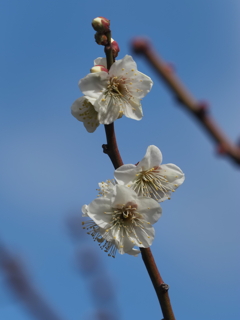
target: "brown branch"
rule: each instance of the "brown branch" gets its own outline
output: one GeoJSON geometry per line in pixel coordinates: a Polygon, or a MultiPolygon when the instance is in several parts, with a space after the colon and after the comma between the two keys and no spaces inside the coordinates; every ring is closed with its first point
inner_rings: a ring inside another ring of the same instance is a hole
{"type": "MultiPolygon", "coordinates": [[[[105,125],[105,129],[107,141],[107,144],[102,145],[104,153],[108,154],[112,162],[115,169],[116,169],[124,164],[123,163],[117,144],[114,127],[114,123],[112,123],[108,125],[105,125]]],[[[107,65],[108,71],[114,62],[114,58],[112,54],[111,41],[111,31],[110,31],[106,33],[108,41],[108,43],[105,47],[105,51],[107,63],[107,65]]]]}
{"type": "Polygon", "coordinates": [[[218,145],[218,153],[226,155],[237,164],[240,165],[240,146],[232,144],[215,122],[213,118],[209,114],[206,104],[201,104],[191,95],[178,78],[173,71],[171,67],[163,61],[155,51],[149,41],[143,38],[136,38],[132,43],[132,47],[135,53],[143,55],[158,74],[161,78],[166,84],[175,96],[180,105],[184,107],[200,122],[209,135],[218,145]]]}
{"type": "MultiPolygon", "coordinates": [[[[143,260],[156,292],[164,318],[163,320],[175,320],[168,293],[168,285],[164,283],[161,277],[156,264],[150,248],[140,248],[143,260]]],[[[108,154],[110,158],[115,169],[123,165],[123,163],[117,144],[114,128],[114,123],[107,125],[105,125],[105,129],[107,141],[107,145],[103,145],[103,151],[108,154]]],[[[105,50],[107,61],[107,66],[109,70],[114,61],[111,50],[111,45],[106,45],[105,50]]],[[[110,44],[111,32],[109,32],[108,37],[109,44],[110,44]]]]}
{"type": "Polygon", "coordinates": [[[170,299],[168,294],[169,286],[165,284],[159,272],[153,256],[150,248],[140,248],[143,260],[150,277],[158,298],[162,311],[164,318],[163,320],[175,320],[175,318],[171,305],[170,299]]]}
{"type": "Polygon", "coordinates": [[[108,154],[112,162],[115,169],[116,169],[124,164],[123,163],[117,144],[114,127],[114,123],[112,123],[108,125],[105,125],[105,129],[107,141],[107,144],[102,145],[104,154],[105,153],[108,154]]]}

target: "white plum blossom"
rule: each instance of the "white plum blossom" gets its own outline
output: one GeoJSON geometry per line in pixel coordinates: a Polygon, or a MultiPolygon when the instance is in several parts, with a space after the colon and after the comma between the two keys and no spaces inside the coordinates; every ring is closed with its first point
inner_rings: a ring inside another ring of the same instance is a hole
{"type": "Polygon", "coordinates": [[[132,247],[136,246],[146,248],[152,244],[154,238],[155,232],[152,226],[160,218],[162,210],[158,202],[153,199],[144,197],[139,197],[135,191],[125,186],[116,184],[108,195],[100,197],[92,201],[88,206],[85,204],[82,208],[83,215],[91,218],[92,220],[83,223],[89,234],[92,235],[93,239],[99,242],[101,248],[108,253],[109,256],[115,257],[116,249],[121,254],[127,253],[132,255],[136,255],[140,252],[132,247]]]}
{"type": "MultiPolygon", "coordinates": [[[[101,249],[104,249],[105,252],[108,252],[108,256],[115,258],[116,253],[118,244],[114,238],[114,240],[110,237],[108,233],[105,232],[105,229],[101,228],[92,220],[86,222],[82,222],[83,228],[83,229],[87,229],[87,233],[92,236],[93,240],[98,242],[101,249]]],[[[135,248],[131,248],[128,252],[125,252],[130,255],[137,256],[141,252],[135,248]]],[[[88,212],[88,205],[83,205],[82,208],[82,217],[89,217],[88,212]]]]}
{"type": "Polygon", "coordinates": [[[143,196],[150,197],[160,202],[170,198],[172,192],[173,192],[185,181],[185,176],[181,169],[175,165],[170,163],[161,165],[162,159],[162,153],[156,146],[152,145],[147,148],[146,153],[144,157],[137,165],[129,164],[124,165],[115,170],[114,176],[118,184],[126,185],[134,190],[139,196],[143,196]]]}
{"type": "Polygon", "coordinates": [[[87,131],[91,133],[94,132],[99,125],[98,117],[98,113],[94,110],[93,104],[95,101],[95,99],[87,96],[84,96],[79,98],[72,104],[71,108],[71,112],[73,116],[83,123],[87,131]]]}
{"type": "MultiPolygon", "coordinates": [[[[98,113],[98,119],[100,124],[110,124],[123,115],[136,120],[142,119],[143,114],[141,104],[141,100],[151,89],[153,82],[149,77],[137,70],[137,65],[131,56],[127,55],[123,59],[115,61],[111,67],[108,73],[104,71],[90,73],[84,78],[79,81],[79,86],[84,95],[95,99],[94,106],[95,109],[98,113]]],[[[102,58],[95,59],[95,65],[102,65],[106,68],[106,59],[102,58]]]]}

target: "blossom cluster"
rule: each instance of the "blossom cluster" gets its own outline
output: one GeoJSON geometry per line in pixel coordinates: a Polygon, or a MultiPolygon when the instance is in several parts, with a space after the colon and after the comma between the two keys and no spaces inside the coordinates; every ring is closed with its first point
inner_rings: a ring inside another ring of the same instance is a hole
{"type": "Polygon", "coordinates": [[[94,132],[99,125],[100,124],[109,124],[120,118],[124,115],[129,118],[136,120],[142,120],[143,114],[141,103],[142,98],[150,91],[153,83],[151,79],[146,75],[138,71],[136,63],[131,56],[127,55],[123,59],[117,60],[108,71],[107,67],[106,58],[97,58],[94,62],[94,66],[89,74],[84,78],[79,81],[79,87],[84,95],[76,100],[71,107],[71,111],[73,116],[83,123],[88,132],[94,132]]]}
{"type": "Polygon", "coordinates": [[[155,231],[152,225],[160,218],[162,211],[159,202],[170,199],[171,193],[175,191],[184,181],[185,177],[181,169],[173,164],[166,164],[161,165],[162,159],[161,151],[155,146],[151,145],[147,149],[145,156],[136,166],[132,164],[123,165],[114,172],[114,179],[99,184],[99,197],[89,204],[82,207],[83,216],[91,218],[88,222],[83,222],[83,226],[104,251],[114,258],[117,251],[121,254],[125,253],[136,256],[140,251],[134,248],[134,246],[145,248],[149,247],[153,242],[155,231]]]}
{"type": "MultiPolygon", "coordinates": [[[[157,222],[162,213],[160,203],[170,198],[172,193],[184,182],[185,176],[181,169],[172,163],[162,165],[162,152],[155,146],[151,145],[147,149],[145,156],[137,165],[131,164],[123,165],[114,171],[114,179],[99,184],[99,196],[89,204],[82,207],[83,216],[91,219],[83,222],[83,226],[104,251],[110,256],[115,257],[117,251],[121,254],[125,253],[136,256],[140,251],[133,247],[146,248],[151,246],[155,235],[155,231],[152,225],[157,222]]],[[[83,96],[77,99],[71,106],[71,113],[78,120],[82,122],[88,132],[94,132],[100,124],[108,125],[125,115],[128,119],[141,120],[143,116],[141,101],[151,90],[153,83],[150,77],[138,71],[136,63],[131,56],[127,55],[123,59],[117,60],[108,69],[106,58],[98,58],[94,60],[94,66],[90,69],[90,73],[80,80],[78,84],[83,96]]],[[[92,25],[96,32],[95,39],[99,45],[104,45],[107,53],[109,47],[114,61],[120,50],[118,44],[111,38],[110,21],[103,17],[97,17],[92,21],[92,25]]]]}

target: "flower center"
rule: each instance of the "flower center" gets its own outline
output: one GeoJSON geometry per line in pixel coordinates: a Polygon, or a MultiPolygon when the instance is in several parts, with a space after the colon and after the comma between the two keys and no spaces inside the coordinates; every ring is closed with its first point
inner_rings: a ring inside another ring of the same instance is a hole
{"type": "Polygon", "coordinates": [[[127,84],[127,79],[120,77],[114,76],[109,79],[107,87],[105,92],[104,93],[106,97],[109,96],[112,98],[120,100],[131,100],[133,96],[132,95],[129,90],[127,84]]]}
{"type": "Polygon", "coordinates": [[[111,77],[108,83],[107,89],[105,93],[107,95],[113,96],[117,97],[116,96],[120,97],[124,96],[125,86],[124,87],[125,80],[123,78],[119,78],[115,76],[116,77],[111,77]]]}
{"type": "Polygon", "coordinates": [[[114,209],[113,207],[111,227],[105,231],[108,232],[112,229],[116,231],[113,232],[118,234],[117,238],[114,235],[114,239],[117,239],[120,243],[120,248],[123,248],[122,243],[124,237],[128,237],[133,243],[137,245],[142,244],[141,240],[139,239],[138,232],[136,232],[137,229],[141,230],[141,233],[145,234],[149,239],[150,237],[145,230],[146,226],[150,224],[150,222],[146,221],[143,215],[137,212],[138,207],[136,203],[130,202],[124,205],[117,205],[114,209]]]}
{"type": "Polygon", "coordinates": [[[136,212],[137,206],[135,203],[130,202],[125,205],[122,206],[120,205],[119,204],[114,212],[113,219],[115,222],[115,224],[117,224],[120,226],[122,226],[126,224],[126,223],[133,222],[134,218],[135,220],[139,214],[136,212]]]}
{"type": "Polygon", "coordinates": [[[151,168],[152,169],[142,171],[137,174],[136,173],[136,178],[132,187],[139,195],[153,198],[158,201],[162,198],[161,197],[162,193],[165,194],[169,193],[170,191],[174,191],[173,188],[172,184],[167,180],[166,176],[163,175],[159,166],[155,166],[151,168]]]}

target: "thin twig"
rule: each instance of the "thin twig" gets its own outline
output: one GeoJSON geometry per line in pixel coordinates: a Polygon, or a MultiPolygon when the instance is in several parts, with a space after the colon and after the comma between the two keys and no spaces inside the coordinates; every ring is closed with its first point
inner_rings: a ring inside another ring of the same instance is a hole
{"type": "MultiPolygon", "coordinates": [[[[168,293],[168,285],[164,283],[162,279],[156,264],[150,248],[140,248],[143,260],[157,295],[164,318],[163,320],[175,320],[174,314],[171,306],[170,299],[168,293]]],[[[123,163],[117,144],[114,128],[114,123],[109,125],[105,125],[105,129],[107,141],[107,145],[103,145],[103,151],[108,154],[112,162],[115,169],[116,169],[123,165],[123,163]]],[[[105,51],[107,60],[107,66],[109,70],[114,61],[112,55],[110,42],[111,36],[111,31],[108,35],[108,40],[109,44],[105,47],[105,51]]]]}
{"type": "Polygon", "coordinates": [[[175,318],[171,305],[170,299],[168,294],[169,286],[165,284],[160,274],[156,264],[150,248],[140,248],[143,260],[148,271],[150,277],[158,298],[162,311],[164,318],[163,320],[175,320],[175,318]]]}
{"type": "Polygon", "coordinates": [[[135,53],[143,55],[173,93],[180,105],[184,107],[200,122],[209,135],[218,145],[218,154],[226,155],[237,164],[240,165],[240,146],[232,144],[215,122],[213,118],[209,114],[207,105],[203,103],[200,103],[191,95],[178,78],[171,67],[163,61],[155,51],[149,41],[143,38],[136,38],[132,43],[132,47],[135,53]]]}
{"type": "Polygon", "coordinates": [[[102,145],[104,153],[108,154],[112,162],[115,169],[116,169],[124,164],[123,163],[117,144],[114,127],[114,123],[112,123],[108,125],[105,125],[105,129],[107,141],[107,144],[102,145]]]}
{"type": "MultiPolygon", "coordinates": [[[[105,125],[105,129],[107,141],[107,144],[102,145],[104,153],[108,154],[112,162],[115,169],[116,169],[124,164],[123,163],[117,144],[114,127],[114,123],[112,123],[108,125],[105,125]]],[[[114,59],[112,54],[111,41],[111,31],[110,31],[108,32],[107,33],[108,43],[105,47],[105,51],[107,63],[107,65],[108,71],[114,62],[114,59]]]]}

